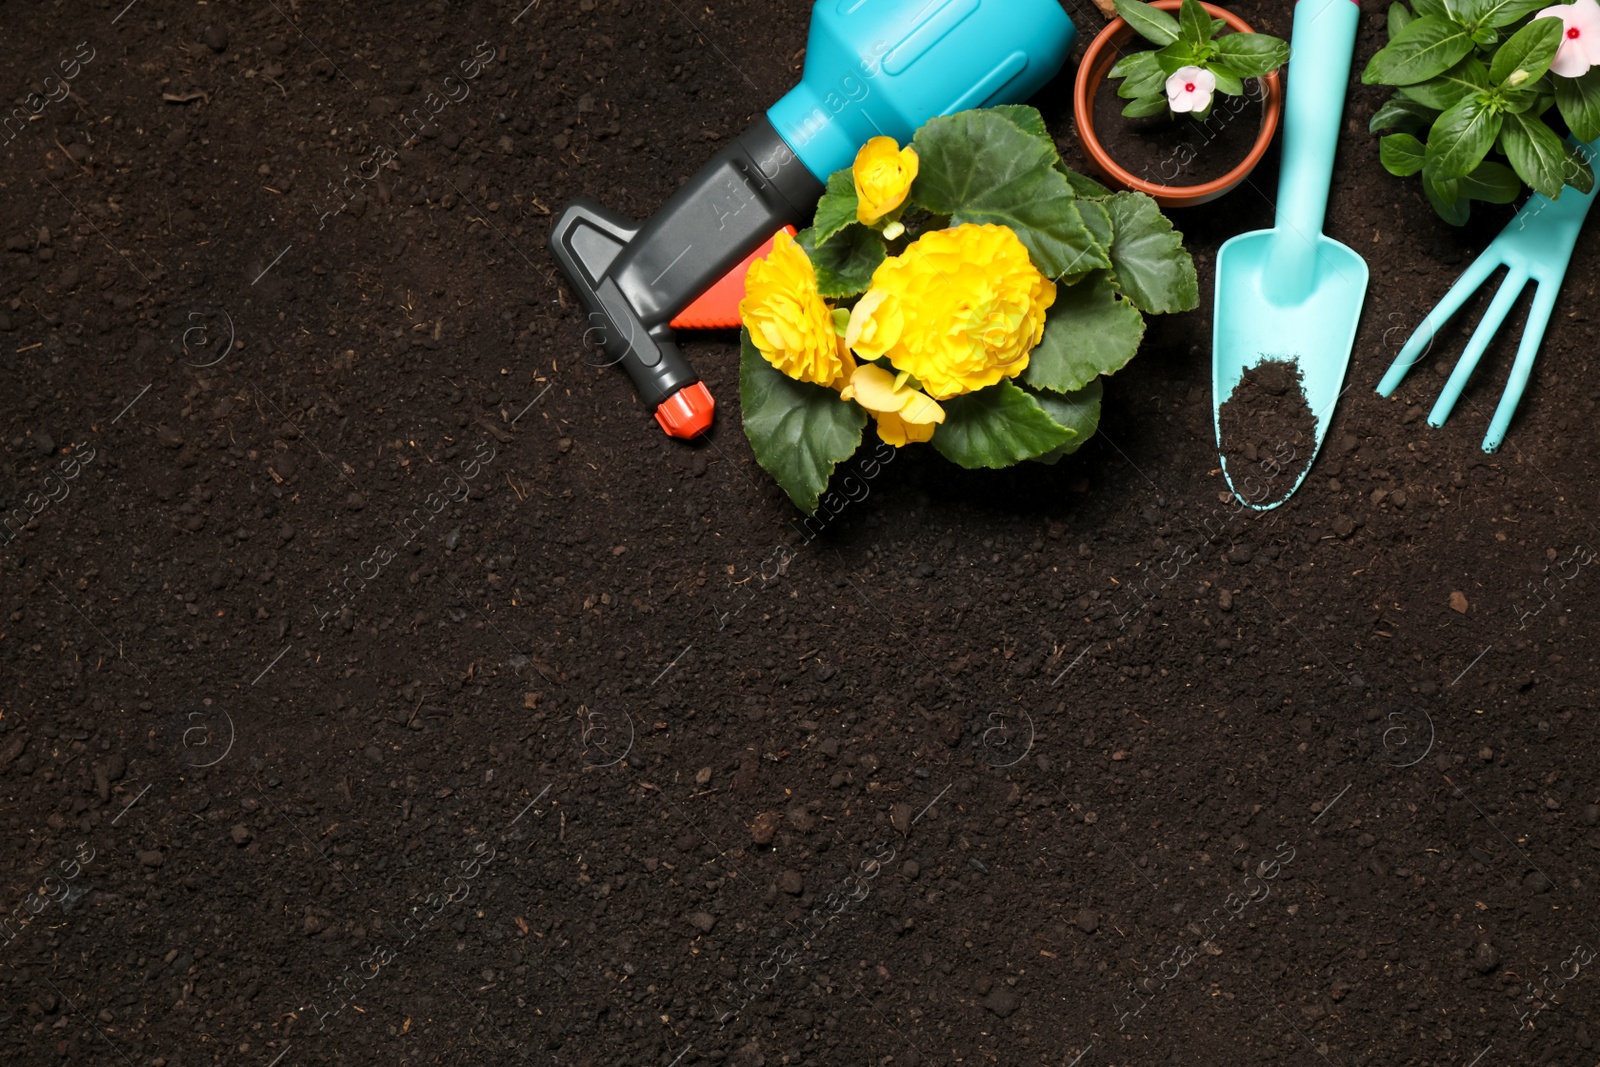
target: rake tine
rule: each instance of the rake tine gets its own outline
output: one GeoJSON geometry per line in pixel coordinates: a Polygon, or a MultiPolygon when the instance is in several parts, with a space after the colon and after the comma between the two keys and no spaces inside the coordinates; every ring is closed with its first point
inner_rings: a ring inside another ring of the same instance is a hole
{"type": "Polygon", "coordinates": [[[1540,282],[1537,287],[1535,297],[1506,388],[1497,407],[1482,447],[1485,452],[1492,453],[1499,449],[1528,382],[1533,364],[1543,340],[1560,289],[1559,285],[1540,282]]]}
{"type": "Polygon", "coordinates": [[[1395,390],[1418,359],[1428,350],[1438,331],[1450,320],[1501,264],[1499,259],[1483,254],[1468,268],[1439,303],[1429,312],[1410,338],[1378,386],[1378,394],[1388,397],[1395,390]]]}
{"type": "Polygon", "coordinates": [[[1529,279],[1527,271],[1520,267],[1512,267],[1468,343],[1428,418],[1429,425],[1438,428],[1446,421],[1485,351],[1507,316],[1529,279]]]}

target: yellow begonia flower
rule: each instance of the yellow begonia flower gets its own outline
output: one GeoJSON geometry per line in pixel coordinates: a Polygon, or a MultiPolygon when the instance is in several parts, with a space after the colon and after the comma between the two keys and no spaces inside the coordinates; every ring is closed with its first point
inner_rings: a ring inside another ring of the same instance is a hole
{"type": "Polygon", "coordinates": [[[858,199],[857,220],[866,226],[875,226],[902,208],[919,170],[919,159],[913,148],[900,149],[892,137],[880,136],[871,139],[858,153],[853,166],[853,178],[858,199]]]}
{"type": "Polygon", "coordinates": [[[835,338],[840,366],[840,373],[828,383],[829,387],[837,391],[842,391],[847,388],[858,365],[843,337],[836,333],[835,338]]]}
{"type": "Polygon", "coordinates": [[[854,400],[876,417],[879,437],[886,443],[899,448],[910,442],[924,442],[930,440],[937,426],[946,420],[943,408],[918,390],[897,383],[897,376],[882,368],[871,364],[857,366],[841,394],[844,400],[854,400]]]}
{"type": "Polygon", "coordinates": [[[738,310],[756,348],[779,371],[796,380],[832,387],[850,371],[845,362],[849,357],[839,342],[830,308],[820,296],[814,268],[804,251],[788,233],[779,233],[770,255],[753,263],[746,276],[746,294],[738,310]]]}
{"type": "Polygon", "coordinates": [[[1012,230],[1000,225],[968,225],[927,233],[898,256],[888,259],[876,269],[868,292],[855,307],[846,335],[847,345],[863,360],[886,357],[896,369],[914,376],[934,400],[947,400],[1017,376],[1027,368],[1030,354],[1043,336],[1046,313],[1056,300],[1056,286],[1033,266],[1026,248],[1012,230]]]}

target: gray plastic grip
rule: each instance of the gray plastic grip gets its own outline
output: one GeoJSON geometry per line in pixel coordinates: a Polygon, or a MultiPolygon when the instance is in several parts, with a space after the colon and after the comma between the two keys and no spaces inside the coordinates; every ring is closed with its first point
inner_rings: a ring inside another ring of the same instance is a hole
{"type": "Polygon", "coordinates": [[[785,225],[805,225],[824,189],[764,116],[700,170],[650,219],[639,226],[589,200],[575,200],[561,214],[551,232],[550,248],[588,315],[587,341],[599,346],[629,373],[642,399],[651,410],[680,389],[698,380],[674,343],[669,321],[785,225]]]}

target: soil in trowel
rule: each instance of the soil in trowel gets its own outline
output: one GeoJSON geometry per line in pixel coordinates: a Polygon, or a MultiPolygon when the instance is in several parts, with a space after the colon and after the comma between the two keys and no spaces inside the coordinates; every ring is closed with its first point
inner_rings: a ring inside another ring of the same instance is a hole
{"type": "Polygon", "coordinates": [[[1244,371],[1242,378],[1219,412],[1221,452],[1236,491],[1249,503],[1267,504],[1281,499],[1293,486],[1313,457],[1317,421],[1304,394],[1300,369],[1292,362],[1269,359],[1244,371]]]}

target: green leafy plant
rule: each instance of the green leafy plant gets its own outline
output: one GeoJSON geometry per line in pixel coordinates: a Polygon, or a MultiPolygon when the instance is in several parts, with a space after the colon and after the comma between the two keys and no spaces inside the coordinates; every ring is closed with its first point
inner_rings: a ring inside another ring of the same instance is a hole
{"type": "Polygon", "coordinates": [[[751,268],[742,315],[741,398],[745,431],[756,457],[802,511],[816,513],[835,470],[860,448],[868,419],[876,419],[879,439],[898,447],[923,441],[961,468],[1003,468],[1028,460],[1053,463],[1078,449],[1098,430],[1103,379],[1133,359],[1145,334],[1145,314],[1192,310],[1200,300],[1194,262],[1155,201],[1141,193],[1113,192],[1065,167],[1040,115],[1030,107],[1006,106],[936,118],[917,132],[909,150],[919,165],[904,169],[903,203],[874,226],[860,221],[859,183],[867,156],[900,166],[894,145],[868,144],[853,170],[832,175],[811,227],[751,268]],[[1020,286],[1020,299],[973,311],[998,289],[1020,286]],[[905,335],[897,348],[873,347],[866,333],[905,335]],[[994,248],[1010,248],[1010,259],[984,258],[994,248]],[[994,333],[1009,334],[998,356],[994,333]],[[964,247],[985,254],[961,258],[964,247]],[[1043,331],[1018,326],[1018,317],[1043,331]]]}
{"type": "Polygon", "coordinates": [[[1397,86],[1396,94],[1371,119],[1371,131],[1390,131],[1379,141],[1380,162],[1396,177],[1420,176],[1425,194],[1441,218],[1460,226],[1470,217],[1470,201],[1509,204],[1528,187],[1555,200],[1568,185],[1585,194],[1593,188],[1594,172],[1575,144],[1561,137],[1562,125],[1578,142],[1600,139],[1600,67],[1591,67],[1584,57],[1600,44],[1589,40],[1587,19],[1600,19],[1594,0],[1548,8],[1549,0],[1412,0],[1411,5],[1394,2],[1388,12],[1389,43],[1374,56],[1361,77],[1364,83],[1397,86]]]}
{"type": "Polygon", "coordinates": [[[1279,69],[1289,59],[1289,45],[1281,39],[1258,33],[1232,33],[1218,36],[1229,26],[1224,19],[1213,19],[1198,0],[1183,0],[1177,17],[1140,0],[1115,0],[1118,15],[1156,48],[1126,55],[1109,71],[1112,80],[1121,80],[1117,95],[1130,101],[1122,111],[1126,117],[1146,117],[1168,110],[1203,120],[1209,116],[1216,92],[1235,97],[1245,94],[1245,79],[1259,78],[1279,69]]]}

